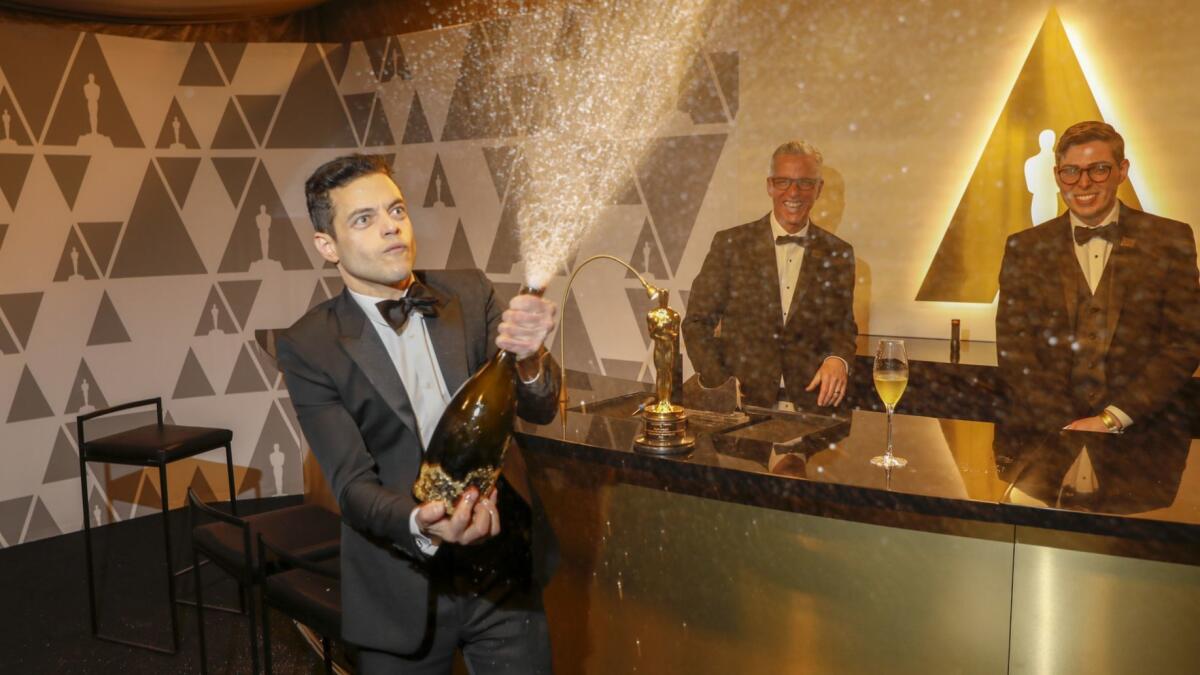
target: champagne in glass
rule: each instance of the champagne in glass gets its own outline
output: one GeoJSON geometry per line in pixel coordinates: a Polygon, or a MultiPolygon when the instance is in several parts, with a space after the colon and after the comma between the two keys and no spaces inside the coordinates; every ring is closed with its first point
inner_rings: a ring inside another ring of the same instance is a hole
{"type": "Polygon", "coordinates": [[[886,468],[906,466],[908,460],[893,455],[893,418],[894,410],[906,387],[908,380],[908,364],[903,340],[884,339],[879,342],[874,362],[873,375],[876,390],[887,411],[887,449],[884,455],[877,456],[871,459],[872,464],[886,468]]]}

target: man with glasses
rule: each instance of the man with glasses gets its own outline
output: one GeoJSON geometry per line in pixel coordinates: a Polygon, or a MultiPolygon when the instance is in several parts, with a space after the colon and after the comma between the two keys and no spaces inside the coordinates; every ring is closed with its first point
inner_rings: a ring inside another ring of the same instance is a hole
{"type": "Polygon", "coordinates": [[[692,288],[682,329],[689,356],[703,386],[717,386],[733,376],[737,377],[746,403],[763,406],[839,406],[846,395],[849,365],[853,360],[857,330],[852,311],[855,261],[852,246],[811,222],[810,213],[822,190],[822,153],[805,141],[792,141],[779,146],[772,155],[766,189],[773,202],[772,211],[756,221],[718,232],[692,288]]]}
{"type": "Polygon", "coordinates": [[[1184,424],[1188,411],[1177,395],[1200,364],[1200,290],[1194,234],[1188,225],[1135,210],[1118,201],[1117,190],[1129,175],[1122,137],[1107,123],[1088,121],[1070,127],[1061,135],[1055,151],[1055,177],[1068,212],[1008,238],[1000,276],[1000,293],[996,324],[1000,372],[1010,398],[1008,420],[1021,427],[1117,433],[1131,426],[1155,423],[1184,424]]]}

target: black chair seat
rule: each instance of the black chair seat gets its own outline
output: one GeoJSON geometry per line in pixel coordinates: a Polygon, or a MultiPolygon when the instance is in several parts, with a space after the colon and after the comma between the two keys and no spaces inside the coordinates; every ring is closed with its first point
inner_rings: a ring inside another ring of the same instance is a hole
{"type": "MultiPolygon", "coordinates": [[[[270,541],[300,556],[316,560],[337,553],[340,545],[340,517],[315,504],[303,504],[246,516],[244,520],[249,527],[251,543],[260,532],[270,541]]],[[[243,567],[245,544],[244,534],[241,528],[222,521],[215,521],[193,528],[193,541],[210,559],[235,576],[243,567]]],[[[257,572],[259,568],[258,552],[251,546],[251,569],[257,572]]]]}
{"type": "Polygon", "coordinates": [[[83,443],[83,451],[88,461],[93,461],[131,464],[157,464],[171,462],[229,444],[232,438],[232,431],[227,429],[151,424],[83,443]]]}
{"type": "MultiPolygon", "coordinates": [[[[341,635],[341,594],[340,581],[316,574],[304,569],[292,569],[266,578],[264,590],[267,595],[269,604],[294,619],[308,626],[321,635],[335,638],[341,635]]],[[[334,558],[329,562],[336,566],[338,559],[334,558]]]]}

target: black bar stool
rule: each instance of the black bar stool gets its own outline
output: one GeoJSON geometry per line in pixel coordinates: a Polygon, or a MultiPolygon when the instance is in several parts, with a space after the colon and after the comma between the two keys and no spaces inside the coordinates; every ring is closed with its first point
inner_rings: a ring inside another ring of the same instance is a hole
{"type": "Polygon", "coordinates": [[[167,466],[172,462],[224,447],[227,471],[231,510],[236,515],[236,493],[231,449],[232,431],[227,429],[164,425],[161,396],[127,403],[77,416],[77,434],[79,449],[81,488],[86,555],[91,633],[94,637],[108,641],[158,652],[172,654],[178,652],[179,636],[174,577],[191,569],[187,568],[176,572],[172,561],[167,466]],[[159,476],[168,595],[169,599],[172,640],[170,648],[101,634],[98,628],[90,517],[88,512],[89,492],[86,466],[88,462],[157,467],[159,476]],[[87,441],[85,435],[85,421],[117,412],[150,405],[155,405],[157,423],[87,441]]]}
{"type": "Polygon", "coordinates": [[[331,641],[340,639],[342,616],[339,556],[319,561],[310,556],[298,556],[270,543],[261,533],[258,537],[259,556],[263,566],[262,594],[264,609],[262,624],[265,669],[266,675],[273,673],[269,623],[269,609],[274,608],[306,626],[321,637],[324,670],[329,675],[335,673],[331,641]]]}

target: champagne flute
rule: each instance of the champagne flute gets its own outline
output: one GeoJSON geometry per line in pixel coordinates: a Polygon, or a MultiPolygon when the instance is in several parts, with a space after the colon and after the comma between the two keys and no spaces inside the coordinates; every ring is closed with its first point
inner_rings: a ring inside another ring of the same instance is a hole
{"type": "Polygon", "coordinates": [[[887,411],[887,449],[885,454],[871,458],[871,463],[885,468],[906,466],[907,460],[893,455],[893,418],[894,410],[906,387],[908,380],[908,364],[903,340],[883,339],[878,343],[873,370],[873,377],[876,390],[887,411]]]}

